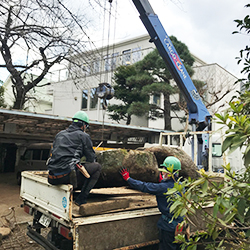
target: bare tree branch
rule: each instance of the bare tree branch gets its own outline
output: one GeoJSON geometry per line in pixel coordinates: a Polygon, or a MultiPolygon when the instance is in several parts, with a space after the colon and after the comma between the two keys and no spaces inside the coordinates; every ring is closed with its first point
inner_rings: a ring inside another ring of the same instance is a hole
{"type": "MultiPolygon", "coordinates": [[[[27,99],[25,97],[30,90],[38,85],[46,76],[53,66],[65,62],[69,62],[74,63],[74,67],[78,67],[89,63],[89,57],[80,58],[76,64],[71,57],[86,52],[87,44],[92,42],[87,33],[87,23],[84,19],[84,15],[80,13],[76,14],[67,7],[66,3],[62,0],[2,0],[0,4],[0,53],[5,63],[0,65],[1,68],[5,67],[10,73],[13,86],[13,93],[15,98],[14,109],[22,109],[27,99]],[[32,78],[32,81],[27,82],[25,79],[25,74],[30,73],[34,71],[37,76],[32,78]]],[[[83,76],[82,69],[79,69],[80,76],[83,76]]]]}

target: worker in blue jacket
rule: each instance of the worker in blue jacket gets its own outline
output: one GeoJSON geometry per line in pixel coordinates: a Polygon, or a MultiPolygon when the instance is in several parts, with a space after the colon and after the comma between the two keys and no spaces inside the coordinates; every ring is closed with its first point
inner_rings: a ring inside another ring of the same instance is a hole
{"type": "Polygon", "coordinates": [[[161,177],[160,183],[156,183],[144,182],[134,179],[129,176],[129,171],[125,168],[120,169],[120,173],[125,181],[133,188],[143,192],[151,194],[156,195],[157,204],[159,209],[162,214],[157,224],[160,232],[160,250],[176,250],[180,249],[180,244],[174,243],[175,239],[175,232],[177,224],[183,221],[183,217],[172,218],[174,214],[170,213],[170,209],[171,203],[165,193],[170,189],[174,187],[175,180],[177,180],[179,174],[179,170],[181,170],[181,162],[177,158],[173,156],[168,156],[161,165],[163,168],[158,170],[162,172],[161,173],[162,179],[161,177]],[[170,167],[175,171],[173,176],[168,170],[170,167]]]}

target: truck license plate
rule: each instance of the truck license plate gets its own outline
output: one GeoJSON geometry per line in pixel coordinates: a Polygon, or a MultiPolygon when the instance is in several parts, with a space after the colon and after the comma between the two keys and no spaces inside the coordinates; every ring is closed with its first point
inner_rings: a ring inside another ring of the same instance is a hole
{"type": "Polygon", "coordinates": [[[48,227],[51,221],[51,218],[43,214],[42,215],[39,220],[39,223],[45,227],[48,227]]]}

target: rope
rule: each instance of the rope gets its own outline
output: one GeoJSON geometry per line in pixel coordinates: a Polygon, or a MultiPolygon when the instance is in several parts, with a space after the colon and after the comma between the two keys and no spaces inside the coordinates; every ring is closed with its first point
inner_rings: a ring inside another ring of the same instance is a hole
{"type": "MultiPolygon", "coordinates": [[[[104,45],[104,40],[105,28],[105,24],[106,10],[106,2],[105,0],[104,10],[104,14],[103,27],[102,42],[102,49],[104,45]]],[[[100,82],[102,82],[102,73],[100,69],[100,77],[99,75],[100,79],[100,82]]],[[[102,50],[101,57],[100,61],[101,60],[102,62],[103,56],[104,51],[102,50]]]]}
{"type": "MultiPolygon", "coordinates": [[[[112,8],[112,1],[114,0],[108,0],[110,4],[109,13],[108,30],[107,48],[106,55],[106,60],[109,60],[109,49],[110,31],[111,20],[112,8]]],[[[106,107],[105,109],[103,104],[103,110],[102,115],[103,113],[102,122],[102,144],[104,141],[104,122],[106,110],[106,107]]],[[[103,34],[102,43],[104,42],[105,24],[106,5],[106,1],[105,0],[104,17],[103,34]]],[[[108,82],[108,74],[105,74],[104,77],[104,81],[108,82]]],[[[102,82],[102,74],[100,71],[100,82],[102,82]]],[[[102,50],[102,55],[104,51],[105,50],[102,50]]],[[[102,47],[103,49],[103,44],[102,47]]],[[[102,57],[103,59],[103,54],[102,57]]],[[[104,103],[104,100],[103,101],[104,103]]]]}
{"type": "MultiPolygon", "coordinates": [[[[115,14],[114,19],[115,19],[114,24],[114,35],[113,42],[114,40],[113,44],[112,53],[114,56],[115,46],[115,41],[116,27],[117,12],[117,7],[118,5],[116,0],[115,14]]],[[[114,73],[114,69],[115,68],[111,67],[111,83],[113,78],[114,73]]],[[[111,59],[112,61],[112,58],[111,59]]]]}
{"type": "MultiPolygon", "coordinates": [[[[109,54],[109,46],[110,32],[111,17],[112,4],[112,0],[109,0],[110,4],[109,15],[108,32],[107,47],[107,52],[106,57],[108,60],[109,54]]],[[[108,74],[105,74],[105,81],[108,82],[108,74]]]]}

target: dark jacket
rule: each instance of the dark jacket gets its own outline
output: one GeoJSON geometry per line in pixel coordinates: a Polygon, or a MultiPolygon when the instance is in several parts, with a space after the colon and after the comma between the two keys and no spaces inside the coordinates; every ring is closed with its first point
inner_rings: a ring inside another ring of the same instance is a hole
{"type": "Polygon", "coordinates": [[[93,149],[93,145],[89,135],[82,130],[76,125],[73,122],[67,129],[59,132],[56,136],[53,144],[52,155],[48,163],[48,170],[53,174],[61,174],[69,172],[75,168],[75,164],[80,162],[81,158],[85,156],[87,162],[95,162],[95,152],[93,149]]]}
{"type": "Polygon", "coordinates": [[[175,219],[171,222],[173,214],[171,214],[169,210],[171,205],[171,201],[170,203],[167,198],[169,198],[163,193],[165,193],[170,189],[174,187],[174,181],[173,179],[163,180],[159,183],[141,182],[143,181],[136,180],[132,178],[128,178],[128,184],[133,188],[145,193],[156,195],[157,204],[159,209],[162,214],[157,224],[158,227],[166,231],[175,231],[175,227],[179,222],[183,221],[183,218],[179,216],[179,217],[175,219]]]}

